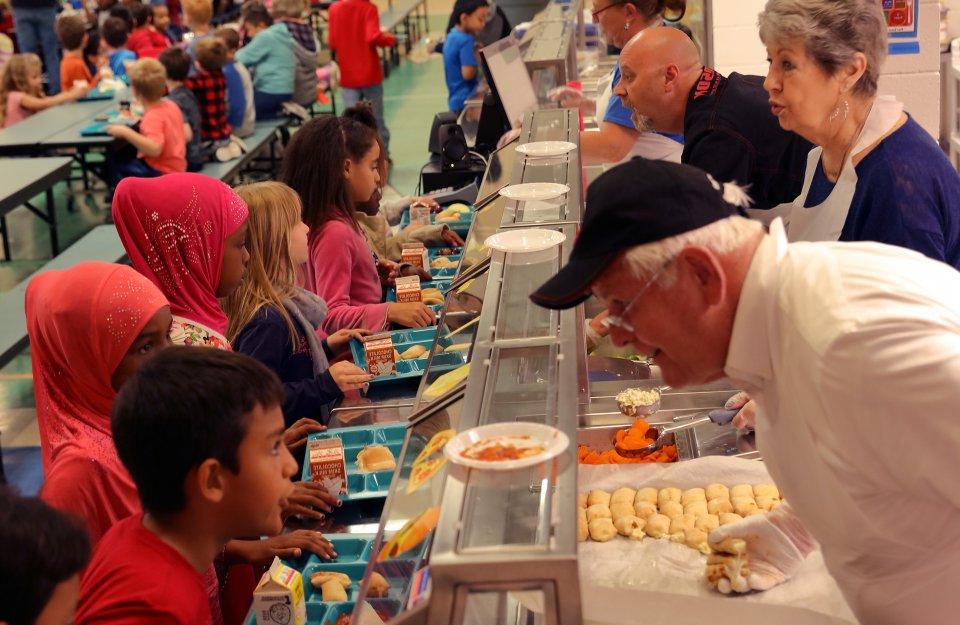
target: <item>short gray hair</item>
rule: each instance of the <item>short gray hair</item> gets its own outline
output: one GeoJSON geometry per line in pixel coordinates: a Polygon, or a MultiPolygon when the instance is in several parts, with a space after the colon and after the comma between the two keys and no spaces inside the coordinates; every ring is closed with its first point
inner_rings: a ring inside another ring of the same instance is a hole
{"type": "Polygon", "coordinates": [[[808,55],[828,74],[833,75],[843,66],[851,63],[856,52],[864,54],[867,62],[866,70],[852,90],[855,95],[870,97],[876,94],[880,70],[887,53],[887,29],[879,0],[768,0],[758,19],[760,38],[765,43],[798,39],[803,41],[808,55]]]}
{"type": "MultiPolygon", "coordinates": [[[[684,248],[693,245],[703,246],[718,254],[727,254],[745,243],[764,228],[760,222],[739,216],[732,216],[692,231],[653,243],[637,246],[627,251],[624,256],[624,262],[637,279],[649,280],[677,257],[684,248]]],[[[672,285],[676,278],[675,272],[669,270],[664,272],[657,281],[662,285],[668,287],[672,285]]]]}

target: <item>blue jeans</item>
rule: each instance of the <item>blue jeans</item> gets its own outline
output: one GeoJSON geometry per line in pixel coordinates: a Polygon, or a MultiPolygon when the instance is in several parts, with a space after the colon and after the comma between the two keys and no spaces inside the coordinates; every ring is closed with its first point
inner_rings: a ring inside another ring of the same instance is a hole
{"type": "Polygon", "coordinates": [[[110,187],[115,187],[123,178],[130,177],[150,178],[162,175],[161,172],[153,168],[140,158],[131,158],[123,154],[123,150],[115,152],[108,151],[106,155],[106,164],[110,187]]]}
{"type": "Polygon", "coordinates": [[[13,13],[19,45],[22,52],[31,52],[41,56],[49,85],[48,94],[52,95],[60,92],[60,70],[59,41],[53,26],[59,10],[54,7],[32,8],[23,8],[13,7],[13,13]]]}
{"type": "Polygon", "coordinates": [[[386,148],[389,149],[390,133],[385,123],[384,114],[384,97],[383,84],[379,84],[355,89],[351,88],[341,87],[342,95],[345,107],[351,107],[362,101],[367,101],[371,103],[374,114],[376,118],[380,134],[386,148]]]}
{"type": "Polygon", "coordinates": [[[254,90],[254,103],[257,120],[263,120],[278,118],[283,103],[292,100],[293,94],[275,94],[254,90]]]}

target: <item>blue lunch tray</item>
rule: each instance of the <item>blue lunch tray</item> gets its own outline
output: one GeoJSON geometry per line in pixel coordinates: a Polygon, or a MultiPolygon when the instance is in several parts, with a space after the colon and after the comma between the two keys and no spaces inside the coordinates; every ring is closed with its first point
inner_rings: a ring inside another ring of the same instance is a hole
{"type": "MultiPolygon", "coordinates": [[[[422,345],[427,351],[421,358],[406,360],[398,360],[396,364],[397,370],[396,374],[377,376],[370,381],[370,386],[387,385],[420,378],[426,369],[428,356],[436,335],[437,327],[431,327],[413,330],[398,330],[390,332],[393,340],[395,350],[401,353],[415,345],[422,345]]],[[[431,371],[443,373],[466,363],[466,351],[458,351],[445,353],[441,350],[454,343],[450,338],[442,337],[439,342],[439,352],[434,357],[431,371]]],[[[362,369],[367,369],[365,351],[360,341],[353,339],[349,343],[355,364],[362,369]]]]}
{"type": "Polygon", "coordinates": [[[361,472],[357,469],[356,460],[359,453],[365,446],[377,444],[388,446],[395,459],[399,457],[405,435],[406,426],[402,423],[387,424],[351,427],[347,428],[336,428],[310,435],[304,454],[304,460],[301,480],[311,481],[309,461],[309,441],[316,439],[340,438],[343,443],[347,475],[347,494],[339,497],[345,503],[361,500],[386,498],[394,472],[393,470],[370,472],[361,472]]]}
{"type": "MultiPolygon", "coordinates": [[[[452,281],[452,278],[441,278],[430,281],[420,281],[421,290],[428,288],[437,288],[445,295],[452,281]]],[[[387,292],[385,297],[385,301],[390,302],[396,301],[396,291],[394,287],[390,287],[387,292]]]]}
{"type": "MultiPolygon", "coordinates": [[[[447,225],[450,229],[455,231],[462,237],[467,237],[476,212],[475,206],[471,204],[469,213],[460,213],[467,218],[454,221],[436,221],[436,213],[431,213],[430,218],[431,224],[438,225],[447,225]]],[[[399,226],[401,230],[410,224],[410,218],[409,207],[403,210],[399,226]]],[[[457,201],[441,206],[445,208],[450,205],[461,202],[457,201]]]]}

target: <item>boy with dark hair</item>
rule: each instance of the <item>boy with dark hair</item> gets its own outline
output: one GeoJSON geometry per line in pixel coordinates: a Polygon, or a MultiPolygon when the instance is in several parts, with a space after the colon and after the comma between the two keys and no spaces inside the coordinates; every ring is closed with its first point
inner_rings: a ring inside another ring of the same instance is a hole
{"type": "Polygon", "coordinates": [[[128,29],[127,24],[123,19],[116,17],[110,17],[104,23],[101,29],[101,51],[107,58],[108,65],[113,74],[117,78],[126,80],[126,64],[137,59],[136,54],[125,47],[128,37],[128,29]]]}
{"type": "Polygon", "coordinates": [[[127,41],[127,47],[136,54],[138,58],[157,58],[163,50],[169,47],[170,43],[166,36],[154,28],[152,8],[139,2],[133,2],[128,7],[132,16],[134,27],[127,41]]]}
{"type": "Polygon", "coordinates": [[[60,83],[64,91],[71,90],[76,82],[85,82],[92,87],[99,79],[99,72],[95,77],[88,68],[84,60],[83,51],[89,40],[84,19],[78,15],[63,15],[57,20],[56,27],[57,33],[64,51],[60,66],[60,83]]]}
{"type": "Polygon", "coordinates": [[[26,624],[65,625],[71,622],[77,602],[80,573],[89,559],[90,545],[86,530],[76,519],[52,508],[38,499],[24,498],[3,487],[0,491],[0,581],[0,622],[12,625],[26,624]]]}
{"type": "Polygon", "coordinates": [[[199,106],[197,99],[193,92],[184,86],[184,82],[187,78],[192,64],[189,54],[180,47],[172,47],[165,50],[160,54],[158,59],[165,68],[167,76],[167,97],[179,107],[185,123],[188,127],[190,132],[184,134],[187,138],[186,149],[187,171],[195,172],[200,170],[205,160],[201,148],[201,118],[199,106]]]}
{"type": "Polygon", "coordinates": [[[169,42],[174,43],[180,42],[182,38],[182,33],[180,27],[173,23],[169,7],[165,4],[152,4],[150,6],[152,13],[152,17],[154,28],[166,37],[169,42]]]}
{"type": "Polygon", "coordinates": [[[222,40],[211,36],[197,41],[195,49],[196,60],[194,66],[196,73],[184,80],[184,86],[193,92],[198,101],[201,118],[201,147],[207,160],[214,155],[218,148],[229,145],[232,128],[227,119],[227,93],[226,80],[222,69],[227,57],[227,49],[222,40]]]}
{"type": "Polygon", "coordinates": [[[250,357],[221,350],[171,346],[153,358],[125,383],[114,403],[111,424],[114,441],[120,457],[135,482],[144,512],[118,522],[101,540],[84,575],[75,623],[79,625],[130,623],[204,625],[212,622],[202,575],[234,536],[276,535],[282,528],[281,509],[293,489],[290,479],[298,467],[283,442],[283,389],[274,373],[250,357]],[[204,392],[196,393],[195,381],[204,379],[204,392]]]}
{"type": "Polygon", "coordinates": [[[295,87],[296,58],[294,51],[295,42],[288,29],[281,23],[275,24],[269,12],[261,2],[247,1],[241,11],[241,26],[247,35],[247,43],[236,53],[236,59],[247,67],[253,73],[254,102],[257,119],[271,119],[278,116],[284,103],[292,99],[295,87]]]}
{"type": "Polygon", "coordinates": [[[223,70],[226,79],[228,100],[228,120],[233,128],[233,134],[238,137],[247,137],[253,133],[256,119],[252,78],[246,67],[235,59],[235,55],[240,47],[240,39],[239,34],[235,29],[227,27],[221,27],[214,32],[214,36],[222,40],[227,48],[228,55],[223,70]]]}

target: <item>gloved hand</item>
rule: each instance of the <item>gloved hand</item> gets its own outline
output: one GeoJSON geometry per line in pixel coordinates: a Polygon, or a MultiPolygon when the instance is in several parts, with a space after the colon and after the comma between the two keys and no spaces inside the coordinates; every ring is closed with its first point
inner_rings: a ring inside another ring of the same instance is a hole
{"type": "Polygon", "coordinates": [[[581,91],[569,86],[561,86],[548,91],[547,96],[551,101],[558,102],[564,108],[576,108],[580,106],[584,99],[584,95],[581,91]]]}
{"type": "Polygon", "coordinates": [[[515,128],[506,132],[498,141],[497,146],[497,150],[502,148],[519,137],[521,132],[521,128],[515,128]]]}
{"type": "Polygon", "coordinates": [[[755,428],[756,416],[756,403],[750,397],[748,393],[742,391],[729,398],[725,404],[725,409],[737,409],[739,411],[733,419],[733,425],[739,430],[752,430],[755,428]]]}
{"type": "Polygon", "coordinates": [[[769,513],[750,516],[742,521],[714,529],[710,533],[708,541],[715,553],[708,558],[706,572],[707,582],[724,594],[767,590],[791,578],[801,566],[805,558],[817,545],[790,507],[784,503],[769,513]]]}

